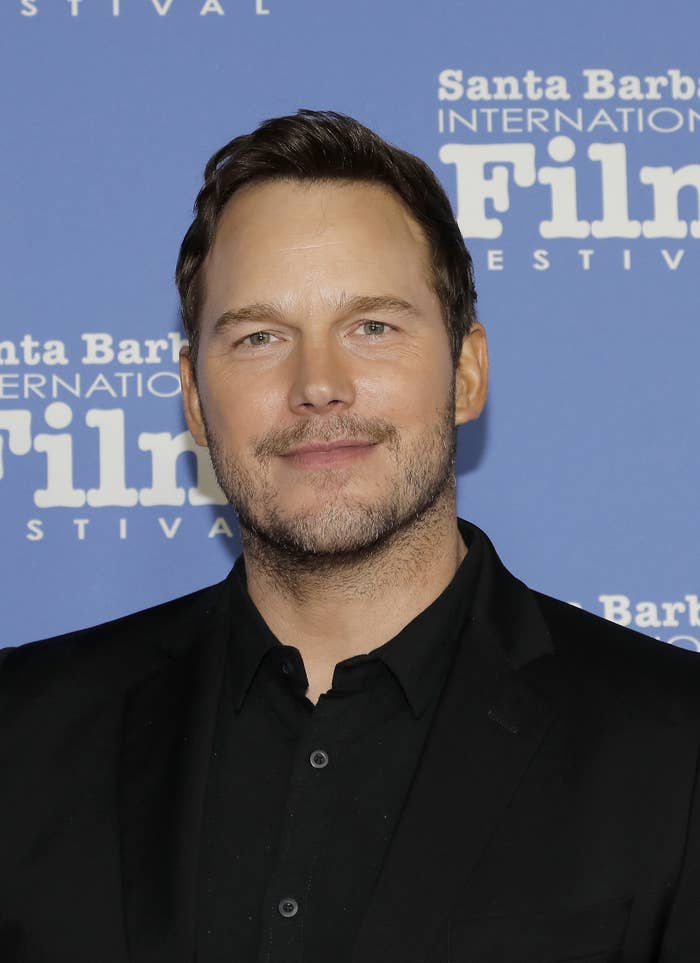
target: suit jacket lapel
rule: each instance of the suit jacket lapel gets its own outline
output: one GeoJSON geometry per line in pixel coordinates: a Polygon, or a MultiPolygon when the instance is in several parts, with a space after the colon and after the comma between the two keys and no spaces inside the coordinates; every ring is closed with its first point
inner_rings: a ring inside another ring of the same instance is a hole
{"type": "Polygon", "coordinates": [[[532,594],[503,568],[488,540],[482,570],[469,623],[464,633],[411,790],[358,937],[353,958],[356,963],[382,963],[399,958],[404,963],[442,958],[438,942],[445,939],[446,919],[487,844],[555,714],[548,698],[525,681],[528,665],[551,651],[548,633],[532,594]]]}
{"type": "Polygon", "coordinates": [[[120,777],[120,820],[125,916],[131,963],[190,963],[194,959],[196,891],[201,819],[214,723],[225,662],[230,615],[226,585],[221,587],[219,603],[209,612],[204,612],[196,639],[185,640],[184,651],[163,653],[163,665],[129,692],[125,706],[120,777]]]}

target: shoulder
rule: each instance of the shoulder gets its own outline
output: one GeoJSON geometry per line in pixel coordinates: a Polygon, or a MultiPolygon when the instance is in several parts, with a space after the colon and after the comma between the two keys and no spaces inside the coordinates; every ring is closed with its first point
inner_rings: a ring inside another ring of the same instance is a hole
{"type": "Polygon", "coordinates": [[[0,694],[27,689],[36,694],[47,686],[64,685],[73,680],[87,687],[119,689],[178,655],[192,645],[204,621],[216,610],[225,594],[226,580],[178,598],[106,623],[0,651],[0,694]]]}
{"type": "Polygon", "coordinates": [[[700,718],[700,653],[692,652],[655,639],[538,592],[533,592],[549,632],[555,657],[554,661],[576,685],[577,689],[585,689],[588,696],[612,697],[628,710],[645,714],[658,709],[665,715],[700,718]]]}

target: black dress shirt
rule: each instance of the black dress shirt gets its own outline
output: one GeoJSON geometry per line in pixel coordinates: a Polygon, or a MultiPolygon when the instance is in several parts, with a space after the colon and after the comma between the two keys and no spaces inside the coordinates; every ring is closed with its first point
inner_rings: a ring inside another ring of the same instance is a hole
{"type": "Polygon", "coordinates": [[[198,893],[197,963],[343,963],[350,958],[353,943],[405,803],[464,626],[468,618],[481,557],[480,533],[460,527],[469,551],[447,589],[387,644],[336,664],[331,689],[320,696],[315,706],[306,696],[307,677],[299,649],[278,642],[248,596],[243,558],[236,563],[231,639],[212,748],[205,805],[198,893]]]}

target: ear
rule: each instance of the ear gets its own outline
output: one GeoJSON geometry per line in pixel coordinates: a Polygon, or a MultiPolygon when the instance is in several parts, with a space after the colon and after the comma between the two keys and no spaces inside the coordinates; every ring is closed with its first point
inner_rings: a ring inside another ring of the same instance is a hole
{"type": "Polygon", "coordinates": [[[203,447],[207,447],[207,442],[198,389],[194,370],[188,346],[181,348],[179,359],[180,375],[184,412],[188,427],[196,443],[203,447]]]}
{"type": "Polygon", "coordinates": [[[486,401],[488,382],[488,369],[489,365],[486,335],[483,325],[475,321],[468,334],[464,338],[455,373],[455,424],[463,424],[479,417],[486,401]]]}

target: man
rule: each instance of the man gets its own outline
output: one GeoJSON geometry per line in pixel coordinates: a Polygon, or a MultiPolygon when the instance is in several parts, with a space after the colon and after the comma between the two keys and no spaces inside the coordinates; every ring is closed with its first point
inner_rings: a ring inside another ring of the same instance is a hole
{"type": "Polygon", "coordinates": [[[178,261],[177,279],[190,346],[180,364],[186,416],[194,439],[209,448],[219,482],[238,512],[244,551],[226,582],[115,623],[9,651],[2,672],[0,960],[45,963],[159,963],[241,961],[381,963],[506,963],[700,961],[698,815],[694,810],[700,713],[696,659],[527,589],[504,569],[486,535],[455,515],[455,429],[480,415],[487,389],[485,331],[475,316],[471,262],[442,189],[426,166],[345,116],[303,111],[267,122],[213,156],[178,261]]]}

